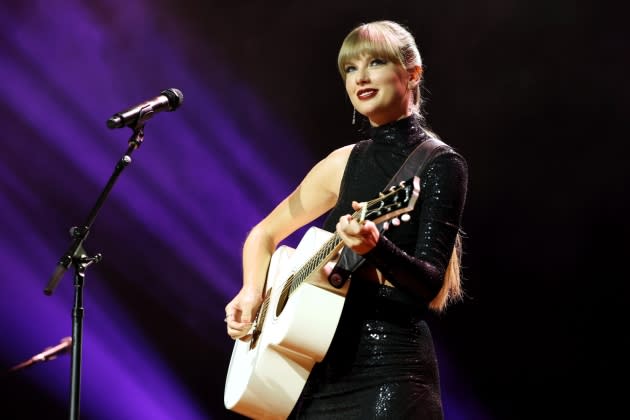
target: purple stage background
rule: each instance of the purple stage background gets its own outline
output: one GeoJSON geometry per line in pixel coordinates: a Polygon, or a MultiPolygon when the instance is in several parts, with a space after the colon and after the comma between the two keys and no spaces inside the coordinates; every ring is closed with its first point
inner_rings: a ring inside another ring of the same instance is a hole
{"type": "MultiPolygon", "coordinates": [[[[352,111],[336,69],[336,52],[344,35],[357,23],[386,17],[407,24],[417,36],[426,65],[425,94],[430,125],[468,158],[472,176],[464,226],[467,235],[464,261],[468,299],[444,315],[431,319],[439,355],[447,419],[520,419],[614,412],[617,392],[602,388],[617,367],[619,325],[626,274],[615,275],[617,261],[625,261],[628,206],[625,165],[628,111],[627,38],[619,14],[596,2],[547,1],[433,2],[393,3],[366,1],[355,4],[245,1],[232,4],[209,1],[15,1],[4,2],[0,18],[0,99],[2,150],[0,157],[0,366],[4,371],[72,334],[73,268],[68,269],[52,297],[42,293],[60,258],[70,245],[69,228],[83,224],[127,147],[130,129],[109,130],[104,123],[114,113],[158,95],[165,88],[179,88],[184,94],[183,106],[171,113],[159,113],[146,124],[145,140],[115,184],[84,245],[88,254],[102,253],[103,261],[88,268],[85,285],[80,414],[86,419],[219,419],[240,417],[222,408],[223,385],[233,343],[224,331],[223,309],[241,283],[240,249],[248,230],[296,185],[309,167],[332,150],[359,138],[350,123],[352,111]]],[[[67,418],[70,392],[70,358],[66,355],[3,377],[1,419],[67,418]]],[[[286,242],[295,246],[303,230],[286,242]]]]}

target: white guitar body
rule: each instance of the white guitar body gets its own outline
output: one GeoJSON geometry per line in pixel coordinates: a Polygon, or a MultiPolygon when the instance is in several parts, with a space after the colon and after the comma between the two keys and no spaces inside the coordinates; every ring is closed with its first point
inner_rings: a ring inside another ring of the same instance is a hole
{"type": "Polygon", "coordinates": [[[225,384],[224,403],[226,408],[255,419],[285,419],[290,413],[298,398],[315,363],[323,359],[333,338],[344,304],[349,282],[340,289],[331,287],[323,268],[315,271],[293,292],[279,314],[277,314],[283,288],[294,272],[312,256],[314,252],[332,236],[330,232],[311,226],[295,249],[281,245],[273,254],[268,271],[266,292],[270,297],[265,320],[255,345],[251,346],[252,340],[237,340],[233,350],[225,384]]]}
{"type": "MultiPolygon", "coordinates": [[[[338,289],[329,284],[328,274],[343,245],[339,235],[311,226],[295,249],[281,245],[273,254],[268,269],[264,300],[247,339],[236,340],[228,369],[224,392],[224,404],[226,408],[254,419],[286,419],[293,408],[315,363],[320,362],[327,352],[337,327],[345,301],[350,281],[338,289]]],[[[352,217],[359,222],[370,220],[376,223],[389,220],[412,210],[418,198],[420,186],[418,177],[413,177],[364,204],[352,217]]]]}

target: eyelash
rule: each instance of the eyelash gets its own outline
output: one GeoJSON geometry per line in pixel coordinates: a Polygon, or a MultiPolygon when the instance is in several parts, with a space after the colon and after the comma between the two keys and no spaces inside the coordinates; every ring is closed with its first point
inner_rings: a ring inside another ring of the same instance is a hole
{"type": "MultiPolygon", "coordinates": [[[[386,64],[386,61],[382,59],[377,58],[373,58],[375,59],[370,60],[369,65],[370,66],[377,64],[379,65],[386,64]]],[[[349,73],[352,71],[356,70],[356,66],[351,65],[347,65],[345,68],[345,72],[348,73],[349,73]]]]}

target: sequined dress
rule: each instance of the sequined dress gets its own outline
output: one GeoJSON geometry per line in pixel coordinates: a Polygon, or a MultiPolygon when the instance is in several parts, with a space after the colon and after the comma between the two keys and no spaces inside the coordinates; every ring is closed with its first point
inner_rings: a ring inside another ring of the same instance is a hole
{"type": "MultiPolygon", "coordinates": [[[[464,158],[451,149],[427,165],[421,176],[421,194],[410,221],[385,232],[374,250],[365,255],[366,261],[352,276],[343,311],[333,340],[323,361],[315,366],[289,419],[423,419],[443,419],[438,366],[433,341],[426,319],[427,305],[443,277],[461,221],[467,186],[467,167],[464,158]],[[372,270],[377,266],[397,287],[388,287],[361,278],[364,270],[372,270]]],[[[370,129],[370,139],[358,142],[353,149],[344,172],[339,200],[324,222],[324,228],[333,232],[340,215],[352,213],[351,200],[366,201],[377,197],[416,146],[428,137],[418,118],[414,116],[386,125],[370,129]]]]}

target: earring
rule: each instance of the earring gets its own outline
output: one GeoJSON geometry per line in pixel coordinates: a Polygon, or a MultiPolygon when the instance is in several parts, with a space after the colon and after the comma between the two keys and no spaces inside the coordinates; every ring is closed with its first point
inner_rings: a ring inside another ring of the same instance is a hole
{"type": "Polygon", "coordinates": [[[355,125],[356,119],[356,110],[357,109],[353,108],[352,121],[352,125],[355,125]]]}

